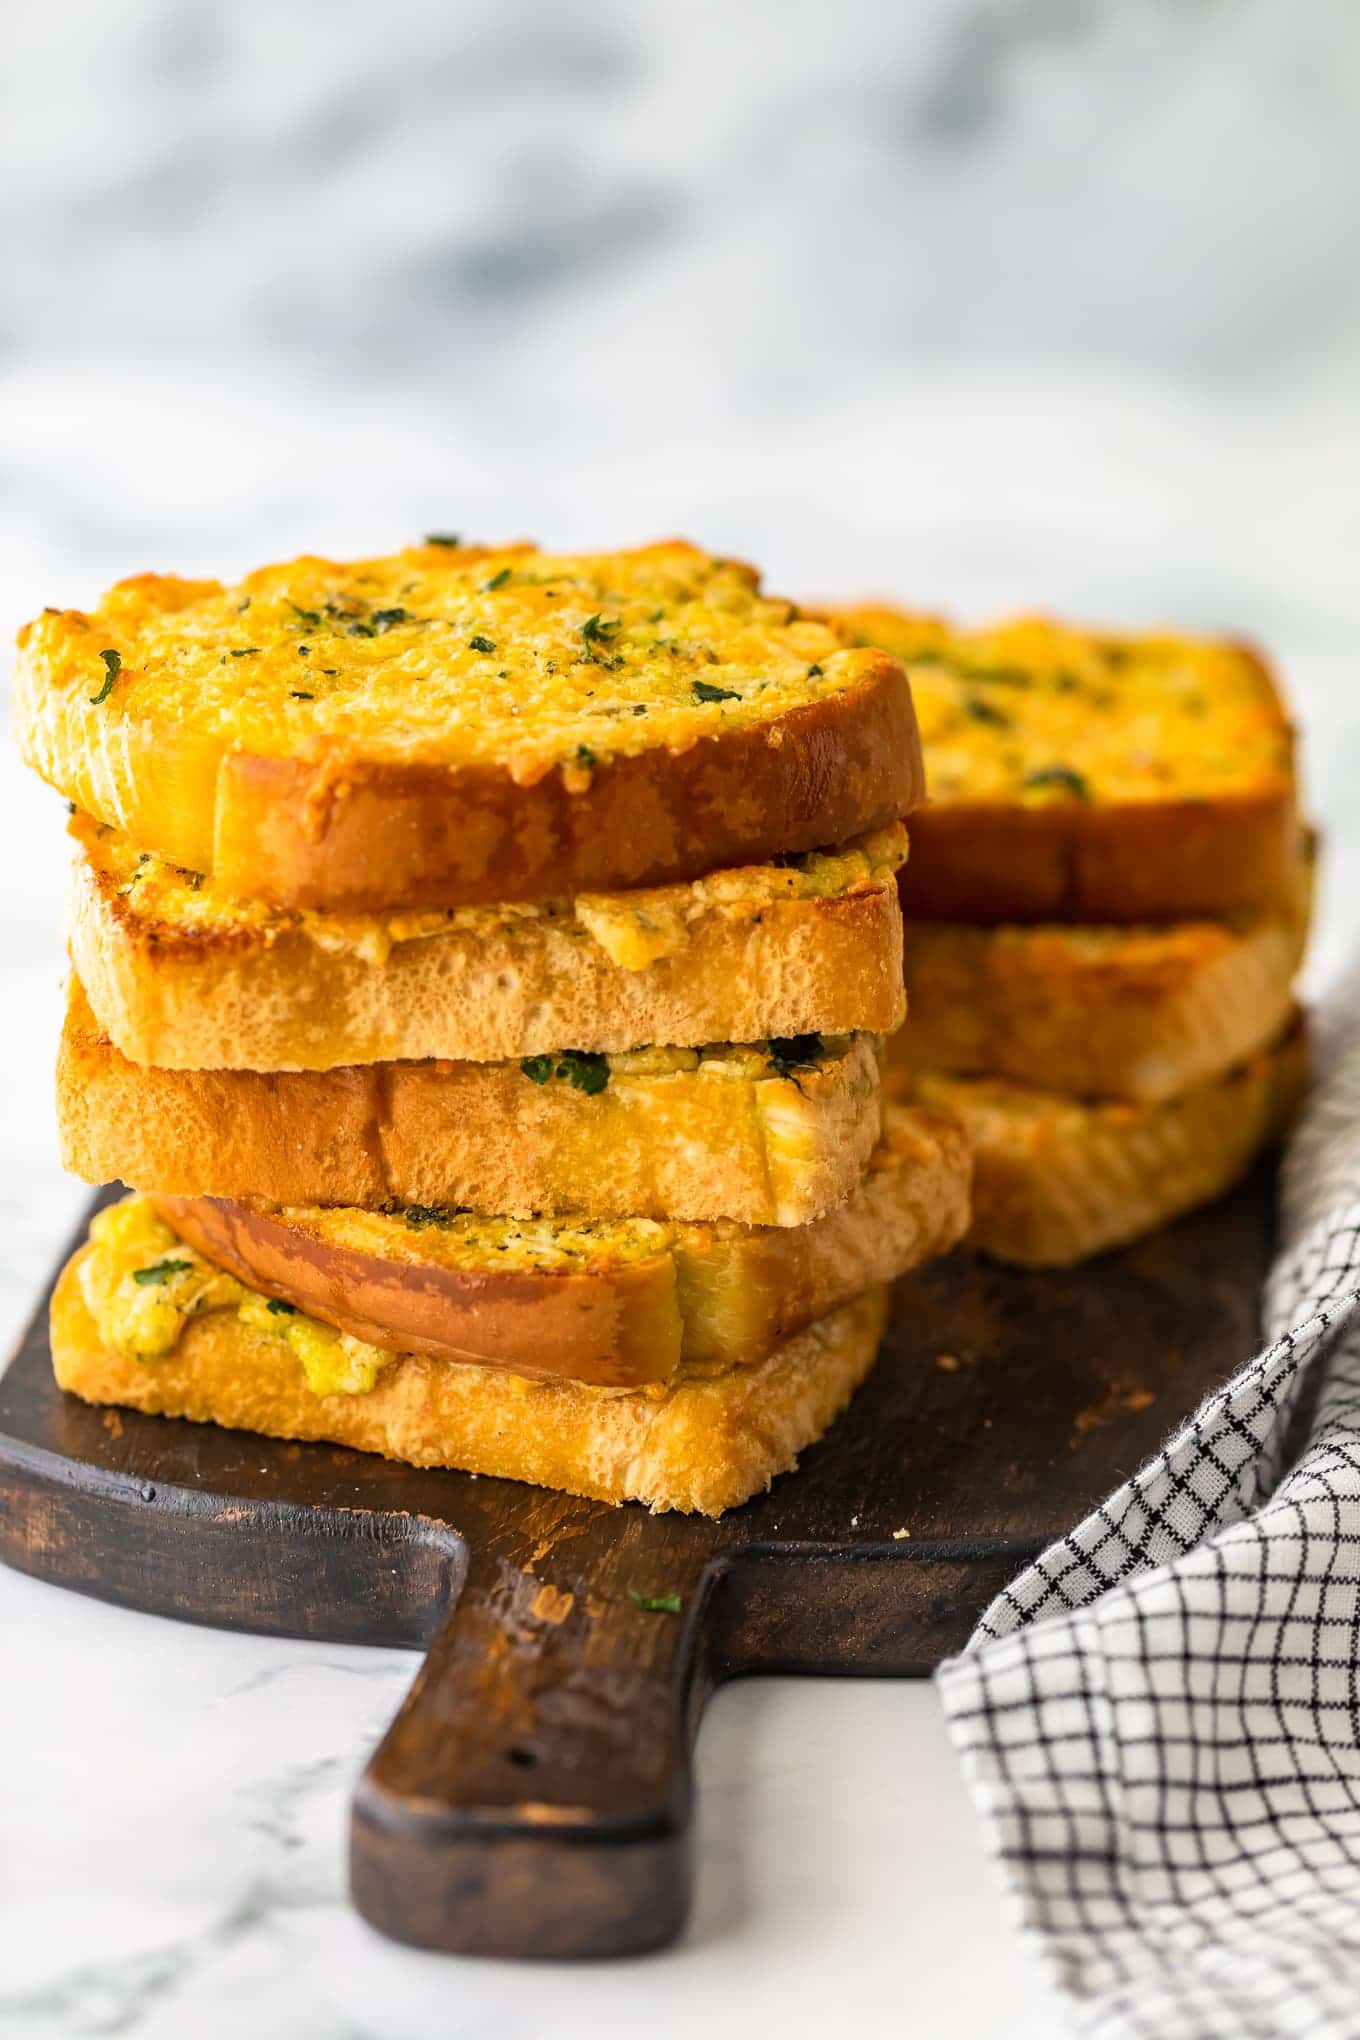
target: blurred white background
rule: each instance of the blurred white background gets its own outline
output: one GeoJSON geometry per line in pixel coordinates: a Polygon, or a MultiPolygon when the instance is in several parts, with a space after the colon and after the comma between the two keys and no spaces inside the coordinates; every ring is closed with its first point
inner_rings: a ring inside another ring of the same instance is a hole
{"type": "MultiPolygon", "coordinates": [[[[1325,815],[1344,805],[1360,755],[1347,707],[1360,545],[1360,12],[1346,0],[781,0],[694,0],[662,9],[623,0],[235,0],[8,0],[0,111],[0,633],[46,602],[84,603],[114,576],[147,568],[229,574],[274,554],[387,548],[428,528],[589,544],[681,532],[753,558],[789,593],[886,591],[975,614],[1023,604],[1253,633],[1280,653],[1311,728],[1314,783],[1325,815]]],[[[7,1006],[0,1098],[11,1168],[0,1205],[0,1315],[13,1325],[75,1195],[56,1172],[45,1082],[55,1021],[61,864],[57,802],[23,782],[8,752],[0,769],[7,1006]]]]}
{"type": "MultiPolygon", "coordinates": [[[[679,531],[756,560],[790,594],[885,592],[974,614],[1021,605],[1254,634],[1281,658],[1305,727],[1314,803],[1332,839],[1315,983],[1336,968],[1360,874],[1360,736],[1353,648],[1360,637],[1360,12],[1352,0],[679,0],[665,8],[624,0],[233,0],[6,0],[0,108],[0,632],[49,602],[86,603],[114,576],[147,568],[230,574],[275,554],[389,548],[428,529],[611,544],[679,531]]],[[[49,1095],[61,973],[62,814],[0,755],[0,1126],[0,1319],[13,1331],[83,1195],[57,1169],[49,1095]]],[[[339,1709],[334,1743],[350,1752],[356,1727],[339,1709]]],[[[307,2033],[343,2030],[320,2012],[307,2033]]]]}

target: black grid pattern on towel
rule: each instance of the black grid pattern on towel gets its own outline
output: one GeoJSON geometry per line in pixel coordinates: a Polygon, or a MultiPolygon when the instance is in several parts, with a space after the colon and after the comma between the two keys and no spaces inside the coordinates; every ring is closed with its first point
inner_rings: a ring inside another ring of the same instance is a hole
{"type": "Polygon", "coordinates": [[[1271,1276],[1264,1316],[1271,1343],[1207,1401],[1155,1459],[1015,1580],[989,1608],[966,1654],[941,1668],[938,1685],[971,1790],[1028,1936],[1073,2010],[1077,2031],[1104,2040],[1354,2040],[1360,2031],[1360,1035],[1336,1059],[1291,1147],[1282,1196],[1283,1251],[1271,1276]],[[1286,1468],[1283,1454],[1301,1389],[1320,1368],[1323,1376],[1304,1444],[1286,1468]]]}

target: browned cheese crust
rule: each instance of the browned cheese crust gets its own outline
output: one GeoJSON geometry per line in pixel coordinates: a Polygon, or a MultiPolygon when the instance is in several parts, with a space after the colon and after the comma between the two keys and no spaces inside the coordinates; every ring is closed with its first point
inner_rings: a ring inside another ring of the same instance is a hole
{"type": "Polygon", "coordinates": [[[24,759],[82,809],[178,865],[215,877],[229,892],[283,906],[364,909],[518,901],[687,879],[721,866],[834,843],[898,819],[922,797],[923,772],[909,685],[897,661],[761,592],[755,571],[678,542],[607,554],[558,556],[523,547],[486,550],[429,546],[350,564],[310,558],[260,570],[235,587],[146,575],[117,585],[91,613],[49,611],[21,631],[13,722],[24,759]]]}

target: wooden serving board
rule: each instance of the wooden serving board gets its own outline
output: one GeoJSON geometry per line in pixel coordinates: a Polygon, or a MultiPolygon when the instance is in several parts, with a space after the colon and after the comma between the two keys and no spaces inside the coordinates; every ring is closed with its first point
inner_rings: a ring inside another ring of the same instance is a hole
{"type": "Polygon", "coordinates": [[[409,1696],[368,1766],[352,1808],[351,1877],[356,1906],[382,1932],[426,1948],[507,1956],[596,1956],[640,1952],[672,1940],[687,1916],[692,1791],[688,1758],[706,1697],[720,1681],[755,1671],[920,1676],[963,1645],[979,1612],[1022,1564],[1129,1472],[1252,1347],[1270,1234],[1270,1183],[1263,1172],[1227,1200],[1134,1248],[1072,1273],[1027,1275],[958,1255],[898,1284],[891,1330],[871,1381],[797,1474],[719,1522],[611,1508],[507,1482],[403,1467],[368,1455],[85,1406],[53,1386],[43,1305],[0,1385],[0,1558],[43,1579],[158,1614],[276,1634],[417,1648],[427,1653],[409,1696]],[[681,1614],[641,1610],[634,1597],[681,1597],[681,1614]]]}

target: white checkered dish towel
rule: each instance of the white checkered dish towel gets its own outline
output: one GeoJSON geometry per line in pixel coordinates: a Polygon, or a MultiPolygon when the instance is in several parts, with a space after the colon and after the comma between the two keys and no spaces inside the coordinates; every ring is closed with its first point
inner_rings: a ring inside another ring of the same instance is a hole
{"type": "MultiPolygon", "coordinates": [[[[1287,1157],[1282,1183],[1281,1242],[1264,1303],[1265,1349],[1211,1396],[1158,1456],[1023,1573],[989,1608],[965,1654],[942,1667],[937,1681],[966,1777],[1028,1937],[1070,2006],[1076,2031],[1105,2040],[1353,2040],[1360,2032],[1360,1312],[1360,1023],[1341,1020],[1319,1047],[1323,1074],[1287,1157]],[[1316,1390],[1316,1409],[1300,1440],[1291,1419],[1316,1390]]],[[[1360,986],[1353,981],[1332,1011],[1360,1015],[1360,986]]]]}

